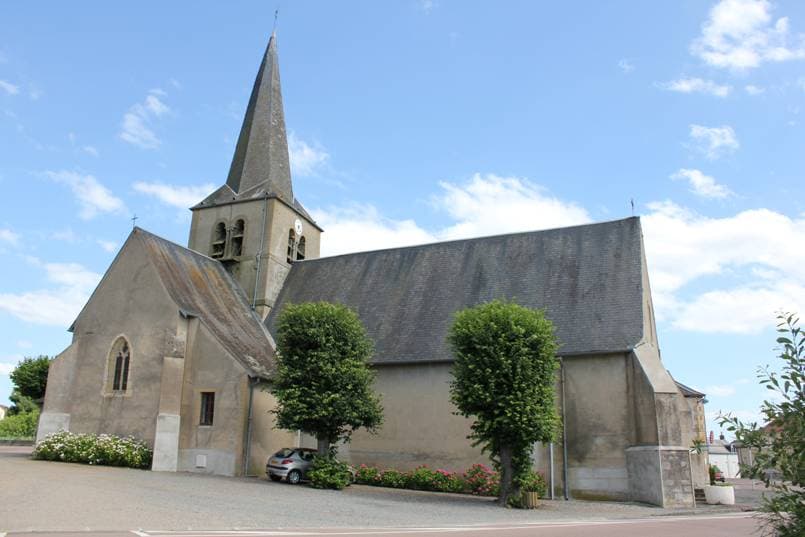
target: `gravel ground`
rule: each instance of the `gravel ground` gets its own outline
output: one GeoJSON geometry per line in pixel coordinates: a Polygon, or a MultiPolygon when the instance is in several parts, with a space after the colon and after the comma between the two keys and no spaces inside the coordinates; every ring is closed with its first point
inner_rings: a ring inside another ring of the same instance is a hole
{"type": "Polygon", "coordinates": [[[734,509],[718,506],[687,510],[671,510],[637,504],[607,502],[545,501],[540,509],[529,511],[498,508],[490,499],[467,496],[353,486],[341,492],[320,490],[251,478],[231,478],[181,473],[164,473],[29,460],[27,448],[2,447],[0,451],[0,532],[44,530],[161,530],[274,528],[411,527],[517,523],[559,520],[599,520],[699,513],[723,513],[734,509]]]}

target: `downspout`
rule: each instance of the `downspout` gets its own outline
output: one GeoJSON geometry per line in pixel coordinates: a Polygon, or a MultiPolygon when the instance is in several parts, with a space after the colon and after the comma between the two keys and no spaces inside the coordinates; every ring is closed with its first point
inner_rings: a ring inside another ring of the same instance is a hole
{"type": "Polygon", "coordinates": [[[555,488],[554,455],[554,443],[550,441],[549,446],[549,466],[550,470],[549,475],[549,481],[550,499],[553,500],[555,499],[555,493],[554,486],[555,488]]]}
{"type": "Polygon", "coordinates": [[[251,448],[253,416],[253,395],[255,386],[260,382],[260,378],[252,377],[248,377],[249,395],[247,411],[247,421],[245,445],[242,468],[244,477],[249,477],[249,465],[251,448]]]}
{"type": "Polygon", "coordinates": [[[261,264],[264,247],[266,228],[267,209],[268,199],[268,192],[264,192],[264,202],[262,216],[262,221],[260,247],[257,256],[256,273],[253,297],[251,306],[253,311],[255,309],[256,305],[261,268],[261,264]]]}
{"type": "Polygon", "coordinates": [[[564,362],[562,358],[560,358],[561,391],[562,433],[563,455],[563,491],[565,501],[570,499],[568,479],[567,440],[567,434],[565,406],[565,373],[564,362]]]}

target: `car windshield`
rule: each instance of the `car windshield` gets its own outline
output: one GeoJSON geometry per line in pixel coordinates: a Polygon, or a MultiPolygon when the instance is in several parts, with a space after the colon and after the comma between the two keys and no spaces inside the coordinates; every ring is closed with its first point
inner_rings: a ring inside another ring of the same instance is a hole
{"type": "Polygon", "coordinates": [[[280,458],[284,458],[291,457],[294,453],[295,450],[288,448],[284,448],[274,454],[274,456],[280,458]]]}

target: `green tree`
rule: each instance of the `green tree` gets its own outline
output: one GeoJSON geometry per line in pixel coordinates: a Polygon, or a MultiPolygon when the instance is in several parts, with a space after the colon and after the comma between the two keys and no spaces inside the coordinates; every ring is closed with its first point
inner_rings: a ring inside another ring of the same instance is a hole
{"type": "Polygon", "coordinates": [[[555,438],[560,426],[560,420],[555,403],[555,378],[558,362],[556,357],[557,345],[552,324],[541,311],[530,309],[510,302],[494,301],[458,312],[448,334],[448,340],[455,358],[450,394],[459,414],[473,419],[471,438],[488,453],[501,473],[499,501],[502,505],[519,502],[521,486],[529,474],[531,453],[535,442],[548,442],[555,438]]]}
{"type": "Polygon", "coordinates": [[[14,405],[11,410],[12,414],[28,412],[36,408],[41,408],[44,399],[47,382],[49,366],[52,360],[49,356],[41,355],[37,357],[25,357],[10,374],[10,378],[14,386],[10,400],[14,405]]]}
{"type": "Polygon", "coordinates": [[[758,376],[760,383],[776,394],[775,398],[762,402],[761,411],[767,423],[762,429],[755,423],[746,424],[728,414],[719,418],[720,424],[735,434],[737,440],[753,454],[751,465],[742,468],[742,475],[763,480],[767,488],[773,489],[774,494],[764,496],[762,509],[766,514],[766,521],[771,532],[781,537],[799,537],[805,535],[805,333],[799,326],[799,321],[795,314],[780,314],[778,318],[778,343],[781,347],[779,357],[782,361],[781,371],[776,372],[767,366],[759,369],[758,376]]]}
{"type": "Polygon", "coordinates": [[[270,388],[278,402],[276,410],[278,428],[302,431],[317,437],[319,455],[329,455],[332,445],[339,441],[348,441],[356,429],[365,428],[373,433],[382,423],[383,410],[378,397],[372,390],[374,375],[366,362],[372,352],[372,345],[361,322],[355,313],[344,305],[319,302],[286,306],[279,317],[277,334],[278,368],[276,377],[270,388]]]}

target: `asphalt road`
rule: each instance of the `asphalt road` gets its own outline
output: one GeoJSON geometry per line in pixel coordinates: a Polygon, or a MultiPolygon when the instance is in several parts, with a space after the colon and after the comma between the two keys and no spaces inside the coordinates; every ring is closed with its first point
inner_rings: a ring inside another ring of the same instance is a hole
{"type": "Polygon", "coordinates": [[[741,513],[731,515],[679,517],[609,521],[576,521],[524,524],[518,525],[495,525],[416,528],[347,528],[304,530],[192,531],[179,531],[138,530],[126,532],[56,533],[41,532],[31,533],[9,533],[7,537],[231,537],[436,537],[440,534],[447,534],[452,537],[566,537],[582,535],[592,537],[674,537],[685,536],[736,537],[757,535],[760,528],[759,522],[752,514],[741,513]]]}
{"type": "MultiPolygon", "coordinates": [[[[637,531],[636,535],[661,535],[668,527],[679,524],[675,536],[683,526],[697,525],[711,535],[723,525],[732,528],[732,537],[752,526],[753,522],[744,518],[711,520],[702,516],[729,515],[741,510],[720,506],[683,510],[663,509],[646,505],[609,502],[546,501],[536,510],[502,509],[488,498],[354,486],[340,492],[274,483],[257,479],[230,478],[181,473],[165,473],[30,460],[27,448],[0,447],[0,532],[89,532],[81,536],[113,534],[144,537],[213,535],[227,537],[230,530],[250,530],[249,537],[264,535],[351,535],[358,532],[381,535],[415,533],[466,533],[468,537],[544,535],[610,535],[612,531],[637,531]],[[332,528],[328,530],[303,530],[299,528],[332,528]],[[687,514],[698,516],[688,521],[687,514]]],[[[698,535],[700,530],[694,527],[688,535],[698,535]]]]}

